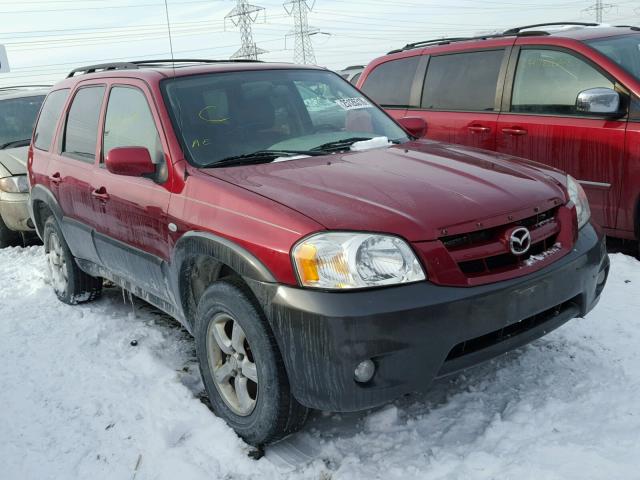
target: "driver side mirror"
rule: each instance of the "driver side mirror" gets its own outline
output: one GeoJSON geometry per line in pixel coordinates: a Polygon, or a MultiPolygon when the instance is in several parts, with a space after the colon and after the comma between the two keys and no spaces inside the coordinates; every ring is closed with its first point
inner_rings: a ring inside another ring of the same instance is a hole
{"type": "Polygon", "coordinates": [[[577,97],[576,102],[576,112],[586,114],[612,116],[620,114],[620,107],[621,101],[620,94],[612,89],[608,88],[592,88],[580,92],[577,97]]]}
{"type": "Polygon", "coordinates": [[[404,117],[397,120],[398,123],[411,135],[418,138],[425,136],[427,129],[427,124],[423,118],[417,117],[404,117]]]}
{"type": "Polygon", "coordinates": [[[152,161],[150,154],[147,148],[143,147],[120,147],[111,149],[108,153],[105,159],[105,165],[108,171],[114,174],[128,176],[139,177],[154,174],[156,170],[156,166],[152,161]]]}

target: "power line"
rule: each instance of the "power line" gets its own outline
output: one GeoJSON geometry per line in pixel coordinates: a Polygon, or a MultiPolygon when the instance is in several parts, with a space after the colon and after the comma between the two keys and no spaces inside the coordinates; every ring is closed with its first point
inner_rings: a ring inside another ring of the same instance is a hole
{"type": "Polygon", "coordinates": [[[241,48],[230,57],[233,59],[240,59],[257,60],[260,54],[266,53],[266,50],[258,48],[253,38],[252,25],[257,19],[260,14],[263,13],[265,8],[249,4],[247,0],[237,0],[237,5],[230,13],[225,16],[225,20],[229,20],[237,27],[239,27],[241,34],[241,48]]]}
{"type": "MultiPolygon", "coordinates": [[[[32,13],[38,14],[43,13],[70,12],[78,11],[97,10],[122,9],[136,8],[159,7],[157,9],[164,8],[164,3],[143,3],[145,4],[127,5],[115,5],[91,7],[73,8],[47,9],[16,10],[0,11],[0,14],[20,14],[22,15],[32,13]]],[[[180,2],[180,5],[194,5],[207,3],[211,0],[193,0],[189,1],[180,2]]]]}

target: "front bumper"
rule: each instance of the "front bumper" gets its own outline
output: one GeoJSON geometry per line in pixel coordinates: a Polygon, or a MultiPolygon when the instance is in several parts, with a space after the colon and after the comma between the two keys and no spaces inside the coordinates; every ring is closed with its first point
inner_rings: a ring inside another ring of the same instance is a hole
{"type": "Polygon", "coordinates": [[[17,231],[34,231],[34,226],[29,211],[29,193],[14,193],[0,192],[0,215],[5,224],[10,230],[17,231]]]}
{"type": "Polygon", "coordinates": [[[425,282],[391,288],[354,292],[326,292],[269,284],[251,284],[263,305],[283,357],[293,394],[300,403],[312,408],[334,411],[356,411],[384,404],[406,393],[423,390],[436,378],[471,366],[539,338],[572,318],[583,316],[595,306],[606,281],[609,265],[603,235],[590,224],[581,230],[573,250],[553,264],[531,275],[488,285],[466,288],[439,286],[425,282]],[[373,359],[377,372],[370,382],[362,385],[354,381],[354,369],[364,359],[373,359]]]}

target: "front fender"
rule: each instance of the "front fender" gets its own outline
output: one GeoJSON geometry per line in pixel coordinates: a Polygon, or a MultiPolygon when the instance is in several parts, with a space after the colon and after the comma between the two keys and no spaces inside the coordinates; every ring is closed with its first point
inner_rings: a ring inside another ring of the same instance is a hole
{"type": "Polygon", "coordinates": [[[169,283],[177,301],[181,307],[188,323],[192,322],[192,313],[189,309],[186,293],[181,287],[181,276],[184,266],[191,259],[202,256],[210,258],[231,269],[246,280],[252,280],[264,283],[276,283],[276,279],[270,271],[259,259],[242,247],[227,239],[208,232],[192,231],[184,234],[176,244],[171,259],[170,276],[169,283]]]}

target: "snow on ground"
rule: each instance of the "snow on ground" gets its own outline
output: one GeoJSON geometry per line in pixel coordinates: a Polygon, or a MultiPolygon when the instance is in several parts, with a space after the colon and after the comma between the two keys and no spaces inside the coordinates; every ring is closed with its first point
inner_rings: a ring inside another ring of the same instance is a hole
{"type": "Polygon", "coordinates": [[[315,414],[303,431],[266,450],[266,456],[257,462],[248,457],[249,448],[198,399],[202,389],[191,339],[176,323],[139,301],[135,301],[135,315],[117,288],[108,289],[103,300],[74,308],[59,303],[46,282],[42,247],[4,249],[0,251],[0,476],[3,480],[46,479],[300,479],[519,479],[640,479],[640,262],[621,254],[612,255],[612,274],[600,305],[585,319],[575,320],[533,344],[458,376],[436,382],[428,393],[408,397],[373,412],[345,415],[315,414]]]}

